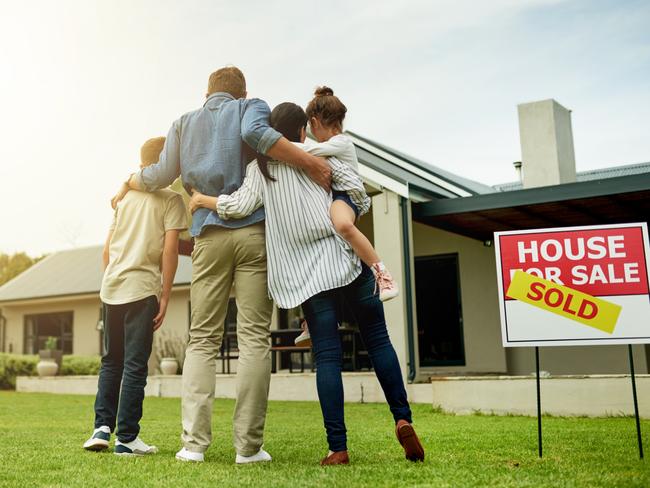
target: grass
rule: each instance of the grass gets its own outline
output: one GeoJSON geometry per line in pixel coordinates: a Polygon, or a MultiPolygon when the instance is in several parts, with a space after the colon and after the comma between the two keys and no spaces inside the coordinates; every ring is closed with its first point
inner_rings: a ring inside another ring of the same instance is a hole
{"type": "MultiPolygon", "coordinates": [[[[536,420],[528,417],[470,416],[447,415],[424,405],[414,405],[415,424],[427,451],[426,463],[413,464],[404,460],[401,449],[394,438],[391,419],[386,406],[379,404],[349,404],[345,406],[352,466],[321,468],[317,463],[327,450],[318,403],[304,402],[270,402],[265,447],[274,457],[274,462],[265,465],[235,466],[231,437],[232,400],[215,401],[213,425],[214,441],[202,465],[180,463],[172,456],[180,446],[180,400],[164,398],[146,398],[142,438],[160,448],[160,454],[146,458],[120,458],[108,452],[93,453],[82,450],[81,445],[90,433],[93,418],[91,397],[0,392],[0,486],[171,486],[175,487],[318,486],[338,487],[367,486],[455,486],[607,487],[650,486],[650,461],[639,461],[633,419],[625,418],[580,419],[551,417],[544,419],[544,459],[537,459],[536,420]]],[[[644,421],[642,427],[648,433],[650,421],[644,421]]]]}

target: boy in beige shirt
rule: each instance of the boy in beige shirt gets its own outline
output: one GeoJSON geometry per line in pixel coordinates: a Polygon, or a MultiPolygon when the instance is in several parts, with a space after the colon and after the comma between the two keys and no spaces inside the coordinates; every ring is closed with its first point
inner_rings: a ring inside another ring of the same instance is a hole
{"type": "MultiPolygon", "coordinates": [[[[105,245],[103,258],[105,270],[100,293],[104,314],[104,347],[95,406],[95,429],[92,436],[84,444],[84,449],[96,451],[108,448],[111,434],[117,425],[114,453],[121,455],[142,455],[156,453],[158,448],[145,444],[138,436],[148,370],[147,365],[152,350],[153,334],[163,323],[178,262],[178,247],[179,233],[187,228],[186,210],[181,196],[168,188],[153,192],[129,192],[118,205],[105,245]]],[[[141,150],[141,168],[156,163],[165,141],[164,136],[146,141],[141,150]]]]}

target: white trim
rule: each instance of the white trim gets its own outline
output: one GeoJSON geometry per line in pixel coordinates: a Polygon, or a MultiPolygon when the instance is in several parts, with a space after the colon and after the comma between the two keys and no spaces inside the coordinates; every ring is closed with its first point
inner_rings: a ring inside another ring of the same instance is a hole
{"type": "MultiPolygon", "coordinates": [[[[355,144],[372,153],[414,174],[423,178],[428,181],[449,191],[460,197],[465,197],[472,196],[472,194],[434,175],[411,164],[406,161],[372,145],[348,133],[348,136],[352,138],[355,144]]],[[[407,197],[406,195],[401,195],[407,197]]]]}
{"type": "Polygon", "coordinates": [[[409,197],[409,192],[408,185],[395,180],[359,162],[359,175],[371,185],[380,188],[386,188],[401,196],[408,199],[409,197]]]}

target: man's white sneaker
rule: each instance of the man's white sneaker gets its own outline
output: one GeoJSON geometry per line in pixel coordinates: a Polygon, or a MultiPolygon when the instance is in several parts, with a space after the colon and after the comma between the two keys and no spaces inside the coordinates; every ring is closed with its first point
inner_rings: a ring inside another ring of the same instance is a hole
{"type": "Polygon", "coordinates": [[[99,451],[107,449],[109,446],[110,436],[111,432],[109,426],[101,426],[93,431],[92,436],[83,444],[83,448],[87,450],[94,451],[99,451]]]}
{"type": "Polygon", "coordinates": [[[138,437],[136,439],[130,442],[126,443],[121,442],[118,440],[116,440],[115,445],[114,454],[124,456],[141,456],[158,453],[158,450],[156,446],[150,446],[145,443],[138,437]]]}
{"type": "Polygon", "coordinates": [[[183,448],[176,453],[175,457],[179,460],[186,462],[204,462],[204,452],[198,452],[190,451],[185,448],[183,448]]]}
{"type": "Polygon", "coordinates": [[[251,456],[242,456],[238,454],[236,456],[236,464],[244,464],[262,462],[268,462],[272,461],[272,457],[269,453],[262,449],[261,448],[259,452],[251,456]]]}

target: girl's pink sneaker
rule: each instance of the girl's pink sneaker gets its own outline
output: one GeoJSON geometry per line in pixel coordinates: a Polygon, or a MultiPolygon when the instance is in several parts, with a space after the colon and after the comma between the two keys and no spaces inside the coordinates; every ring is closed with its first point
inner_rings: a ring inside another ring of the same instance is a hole
{"type": "Polygon", "coordinates": [[[376,281],[376,287],[375,292],[379,289],[379,297],[382,302],[384,302],[396,297],[399,293],[399,289],[396,282],[386,268],[380,263],[376,263],[371,268],[374,274],[376,281]]]}

